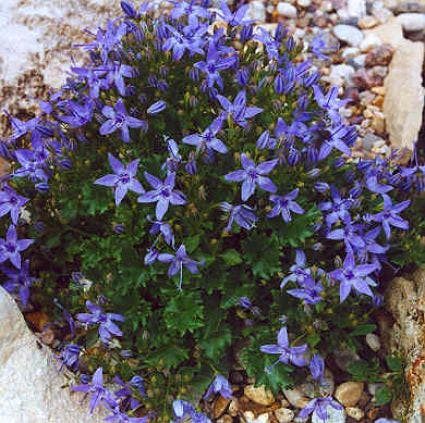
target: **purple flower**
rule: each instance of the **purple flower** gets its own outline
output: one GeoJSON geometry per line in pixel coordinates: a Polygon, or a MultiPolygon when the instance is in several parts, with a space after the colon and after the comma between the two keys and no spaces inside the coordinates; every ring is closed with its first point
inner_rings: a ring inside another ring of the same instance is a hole
{"type": "Polygon", "coordinates": [[[30,289],[32,285],[36,278],[30,276],[29,270],[30,266],[29,260],[25,260],[21,268],[19,269],[2,267],[1,270],[8,279],[3,283],[3,287],[10,293],[18,291],[21,302],[25,307],[28,303],[30,295],[30,289]]]}
{"type": "Polygon", "coordinates": [[[328,421],[329,416],[328,413],[328,407],[332,407],[336,410],[343,410],[343,407],[336,401],[331,397],[323,397],[321,398],[316,398],[310,401],[301,411],[298,416],[303,419],[307,419],[310,414],[314,413],[317,417],[325,422],[328,421]]]}
{"type": "Polygon", "coordinates": [[[222,121],[219,117],[212,122],[212,124],[201,134],[194,134],[187,136],[182,139],[182,142],[187,144],[196,146],[201,152],[204,148],[208,148],[220,153],[223,154],[227,153],[228,150],[226,146],[220,139],[216,138],[217,133],[221,130],[222,125],[222,121]]]}
{"type": "MultiPolygon", "coordinates": [[[[60,120],[68,124],[72,128],[78,128],[86,124],[91,121],[93,117],[94,105],[92,99],[86,99],[86,101],[82,103],[78,103],[71,100],[66,101],[63,105],[64,107],[63,109],[65,113],[68,113],[68,115],[63,115],[57,116],[60,120]]],[[[92,95],[93,97],[98,96],[98,89],[92,95]]]]}
{"type": "Polygon", "coordinates": [[[220,103],[223,110],[224,110],[221,115],[224,120],[227,116],[231,116],[233,118],[234,122],[244,128],[248,127],[248,123],[247,119],[253,117],[258,114],[262,112],[263,109],[256,107],[246,107],[246,91],[240,91],[237,95],[232,103],[226,98],[220,95],[217,95],[217,98],[220,103]]]}
{"type": "Polygon", "coordinates": [[[240,6],[233,14],[230,10],[225,0],[221,0],[220,6],[220,10],[218,13],[221,18],[231,26],[236,26],[249,24],[253,21],[244,18],[246,14],[249,9],[249,5],[240,6]]]}
{"type": "Polygon", "coordinates": [[[166,109],[167,106],[165,101],[160,100],[151,105],[147,110],[147,113],[151,115],[153,115],[157,114],[166,109]]]}
{"type": "Polygon", "coordinates": [[[183,16],[187,15],[188,16],[192,15],[204,18],[208,17],[208,11],[203,7],[193,4],[196,3],[192,1],[188,2],[183,0],[171,0],[174,6],[171,12],[171,17],[174,19],[178,19],[183,16]]]}
{"type": "Polygon", "coordinates": [[[304,280],[311,277],[311,272],[306,263],[306,256],[303,250],[299,249],[296,249],[295,252],[296,253],[295,264],[290,267],[290,274],[283,279],[280,286],[281,290],[288,282],[296,282],[303,285],[304,280]]]}
{"type": "Polygon", "coordinates": [[[149,422],[149,418],[148,416],[140,417],[129,417],[126,413],[121,411],[119,406],[117,403],[117,405],[113,407],[109,406],[111,405],[105,404],[111,413],[111,414],[107,416],[107,417],[103,420],[107,422],[124,423],[147,423],[149,422]]]}
{"type": "Polygon", "coordinates": [[[277,189],[273,182],[269,178],[265,176],[272,171],[278,162],[277,159],[260,163],[257,167],[255,164],[245,153],[242,153],[241,158],[241,162],[243,169],[232,172],[224,176],[227,181],[242,182],[242,190],[241,195],[242,201],[248,200],[254,193],[257,185],[263,190],[274,193],[277,189]]]}
{"type": "Polygon", "coordinates": [[[344,227],[333,230],[328,233],[327,236],[328,239],[344,241],[348,249],[355,250],[364,248],[366,244],[362,234],[363,225],[359,224],[353,224],[350,219],[346,218],[344,221],[344,227]]]}
{"type": "Polygon", "coordinates": [[[327,212],[325,220],[328,226],[330,226],[341,220],[344,221],[345,219],[350,220],[351,216],[348,210],[352,207],[352,201],[348,199],[343,199],[335,186],[331,186],[331,195],[332,201],[327,202],[323,202],[319,204],[319,210],[327,212]]]}
{"type": "Polygon", "coordinates": [[[60,354],[60,358],[62,361],[62,366],[65,365],[69,368],[75,371],[78,369],[79,365],[79,358],[82,348],[83,347],[77,344],[66,344],[64,348],[62,350],[60,354]]]}
{"type": "Polygon", "coordinates": [[[119,63],[119,62],[112,63],[112,67],[107,76],[108,83],[114,82],[115,85],[118,91],[121,96],[125,96],[126,92],[126,88],[124,80],[124,77],[131,78],[135,77],[135,70],[131,66],[119,63]]]}
{"type": "Polygon", "coordinates": [[[343,302],[347,298],[353,288],[358,293],[367,295],[373,298],[374,295],[370,288],[372,286],[376,286],[376,282],[368,276],[372,273],[377,270],[376,264],[366,264],[356,265],[354,255],[350,250],[346,256],[342,268],[331,271],[329,275],[333,279],[340,281],[340,302],[343,302]]]}
{"type": "Polygon", "coordinates": [[[175,254],[163,253],[159,254],[158,260],[163,263],[169,263],[168,276],[171,277],[175,275],[180,271],[180,289],[182,282],[182,274],[183,266],[187,268],[193,275],[199,272],[197,266],[201,264],[201,263],[192,259],[187,255],[185,246],[182,244],[178,249],[175,254]]]}
{"type": "Polygon", "coordinates": [[[169,245],[173,247],[174,247],[174,236],[170,224],[164,222],[158,221],[154,221],[149,233],[152,235],[157,235],[155,234],[161,233],[165,242],[169,245]]]}
{"type": "Polygon", "coordinates": [[[296,298],[304,300],[306,304],[313,305],[319,303],[323,298],[319,295],[323,291],[323,287],[320,281],[316,283],[312,277],[309,276],[304,278],[303,282],[299,282],[300,288],[298,288],[287,290],[287,293],[296,298]]]}
{"type": "Polygon", "coordinates": [[[263,353],[270,354],[275,354],[279,355],[279,359],[273,364],[276,365],[279,361],[285,364],[289,364],[291,363],[296,366],[302,367],[308,364],[308,362],[304,356],[308,349],[307,343],[303,345],[294,347],[290,347],[288,337],[287,328],[283,326],[278,333],[277,340],[277,344],[273,345],[264,345],[259,348],[263,353]]]}
{"type": "Polygon", "coordinates": [[[231,67],[235,64],[235,56],[231,55],[227,55],[223,57],[222,53],[217,49],[214,41],[211,41],[209,45],[206,60],[197,62],[193,66],[198,69],[206,75],[206,84],[209,88],[213,88],[216,83],[220,90],[223,90],[223,81],[220,75],[220,71],[227,69],[231,67]]]}
{"type": "Polygon", "coordinates": [[[19,177],[25,177],[29,178],[32,182],[41,181],[45,182],[49,179],[46,173],[43,169],[46,165],[46,161],[40,161],[38,155],[33,151],[25,149],[19,149],[15,151],[15,155],[17,160],[21,166],[14,172],[14,176],[19,177]]]}
{"type": "Polygon", "coordinates": [[[338,123],[338,124],[330,128],[328,137],[323,143],[319,151],[318,160],[322,160],[328,157],[334,148],[335,149],[348,156],[352,155],[350,147],[353,144],[357,137],[354,127],[349,127],[338,123]]]}
{"type": "Polygon", "coordinates": [[[314,354],[310,362],[309,369],[310,367],[310,372],[314,380],[321,382],[322,381],[324,377],[325,365],[323,358],[318,354],[314,354]]]}
{"type": "Polygon", "coordinates": [[[13,189],[6,185],[5,185],[2,191],[0,191],[0,217],[10,213],[11,217],[12,223],[16,225],[18,223],[19,215],[21,208],[30,200],[17,194],[13,189]]]}
{"type": "Polygon", "coordinates": [[[286,224],[292,220],[291,212],[298,214],[303,214],[305,211],[298,203],[294,201],[297,197],[299,192],[298,188],[292,191],[284,196],[275,195],[271,195],[270,199],[274,204],[273,208],[267,215],[267,217],[272,218],[281,215],[286,224]]]}
{"type": "Polygon", "coordinates": [[[234,222],[241,227],[247,230],[251,230],[255,225],[258,219],[254,213],[252,208],[244,204],[234,206],[226,202],[222,202],[219,207],[224,211],[230,214],[227,225],[226,226],[225,231],[229,232],[231,229],[234,222]]]}
{"type": "Polygon", "coordinates": [[[106,344],[108,344],[112,336],[122,336],[122,332],[119,328],[113,321],[117,321],[122,322],[126,319],[120,314],[114,313],[105,313],[99,305],[95,304],[88,300],[86,302],[86,306],[89,312],[90,313],[80,313],[76,315],[77,318],[80,322],[91,325],[99,325],[99,334],[102,341],[106,344]]]}
{"type": "Polygon", "coordinates": [[[195,408],[191,404],[186,401],[182,400],[174,400],[173,403],[173,411],[174,419],[169,423],[181,423],[185,422],[189,418],[192,423],[211,423],[211,420],[207,416],[202,413],[196,412],[195,408]]]}
{"type": "Polygon", "coordinates": [[[103,401],[107,402],[111,400],[110,396],[111,396],[107,389],[103,385],[103,371],[101,367],[94,372],[91,383],[86,383],[72,387],[72,390],[79,392],[83,392],[87,394],[91,394],[90,402],[89,407],[90,414],[92,414],[95,408],[100,405],[103,401]]]}
{"type": "Polygon", "coordinates": [[[266,148],[271,149],[271,150],[275,148],[277,143],[275,138],[272,138],[268,130],[265,130],[260,136],[257,140],[256,145],[257,148],[261,150],[266,149],[266,148]]]}
{"type": "Polygon", "coordinates": [[[115,202],[116,206],[119,206],[121,202],[129,190],[130,190],[139,194],[144,193],[145,191],[139,181],[135,178],[140,160],[136,159],[125,166],[116,158],[112,154],[108,153],[108,157],[109,163],[114,173],[106,175],[96,180],[94,184],[111,187],[113,187],[115,191],[115,202]]]}
{"type": "Polygon", "coordinates": [[[341,119],[341,115],[339,113],[339,109],[343,107],[347,103],[351,100],[347,99],[342,100],[338,99],[338,87],[334,86],[331,87],[326,95],[322,92],[319,86],[315,84],[313,87],[314,95],[316,102],[320,108],[326,111],[331,120],[335,123],[340,123],[341,119]]]}
{"type": "Polygon", "coordinates": [[[119,129],[121,132],[121,139],[125,142],[130,142],[129,128],[142,128],[146,129],[147,125],[145,121],[132,117],[128,115],[124,104],[122,100],[123,99],[119,99],[116,104],[114,108],[108,106],[104,106],[102,110],[103,115],[108,118],[102,125],[99,131],[101,135],[107,135],[112,133],[119,129]]]}
{"type": "Polygon", "coordinates": [[[390,239],[391,233],[391,226],[404,230],[407,230],[409,227],[409,223],[398,215],[410,205],[410,200],[406,200],[397,204],[393,206],[391,199],[387,194],[383,194],[383,211],[372,216],[373,221],[377,222],[381,224],[384,230],[387,239],[390,239]]]}
{"type": "Polygon", "coordinates": [[[21,269],[21,257],[20,253],[28,248],[35,240],[29,239],[24,239],[18,240],[17,235],[16,228],[14,225],[10,225],[7,231],[5,239],[0,239],[0,263],[2,263],[9,259],[12,264],[18,269],[21,269]]]}
{"type": "Polygon", "coordinates": [[[186,198],[182,192],[174,189],[175,183],[175,173],[169,173],[167,177],[162,181],[145,171],[145,177],[149,183],[154,189],[143,194],[136,200],[141,203],[149,203],[156,202],[156,216],[158,220],[162,220],[168,209],[170,203],[173,205],[183,205],[187,202],[186,198]]]}
{"type": "Polygon", "coordinates": [[[219,375],[215,377],[215,378],[204,396],[204,399],[208,399],[211,395],[218,393],[223,397],[228,399],[232,397],[232,390],[229,382],[226,378],[221,375],[219,375]]]}

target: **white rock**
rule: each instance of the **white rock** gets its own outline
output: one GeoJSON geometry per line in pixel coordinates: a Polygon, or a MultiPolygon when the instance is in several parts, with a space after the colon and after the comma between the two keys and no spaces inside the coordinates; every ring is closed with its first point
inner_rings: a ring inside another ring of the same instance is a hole
{"type": "Polygon", "coordinates": [[[280,408],[274,411],[275,416],[279,423],[287,423],[291,422],[294,418],[295,414],[293,410],[286,408],[280,408]]]}
{"type": "Polygon", "coordinates": [[[424,100],[425,90],[423,86],[422,75],[422,71],[424,56],[424,44],[421,42],[412,42],[405,39],[405,42],[399,45],[394,54],[390,64],[388,74],[385,80],[384,85],[386,93],[383,106],[383,110],[386,122],[386,128],[392,145],[397,148],[401,148],[406,147],[411,150],[413,149],[413,143],[418,139],[418,135],[422,122],[422,116],[424,105],[424,100]]]}
{"type": "Polygon", "coordinates": [[[350,17],[361,18],[366,15],[366,0],[348,0],[347,3],[347,8],[348,14],[350,17]]]}
{"type": "Polygon", "coordinates": [[[49,349],[40,345],[37,339],[28,328],[18,308],[10,296],[0,286],[0,422],[9,423],[82,423],[103,422],[104,414],[96,411],[93,416],[89,416],[87,403],[80,405],[80,397],[70,393],[69,389],[61,388],[69,383],[64,374],[58,371],[58,361],[49,349]]]}
{"type": "Polygon", "coordinates": [[[380,339],[379,338],[376,334],[370,333],[366,335],[365,339],[367,344],[373,351],[377,352],[381,347],[380,339]]]}
{"type": "Polygon", "coordinates": [[[266,10],[265,6],[263,2],[259,0],[254,0],[249,3],[249,9],[247,15],[249,18],[257,22],[265,22],[266,18],[266,10]]]}
{"type": "Polygon", "coordinates": [[[299,6],[305,8],[309,7],[311,5],[312,1],[310,0],[297,0],[298,7],[299,6]]]}
{"type": "Polygon", "coordinates": [[[290,18],[296,18],[297,16],[297,11],[296,7],[288,3],[284,2],[279,2],[276,9],[278,14],[285,17],[290,18]]]}
{"type": "Polygon", "coordinates": [[[360,50],[363,52],[367,52],[372,49],[381,45],[382,44],[381,40],[377,35],[373,34],[367,34],[360,44],[360,50]]]}
{"type": "Polygon", "coordinates": [[[352,58],[356,56],[360,53],[360,49],[355,47],[348,47],[343,50],[341,56],[345,59],[352,58]]]}
{"type": "MultiPolygon", "coordinates": [[[[325,423],[345,423],[346,419],[346,416],[344,410],[337,410],[330,406],[327,407],[328,418],[325,423]]],[[[315,411],[312,415],[312,423],[323,423],[323,421],[319,416],[318,417],[316,412],[315,411]]]]}
{"type": "Polygon", "coordinates": [[[407,32],[412,32],[421,31],[425,29],[425,14],[419,13],[405,13],[397,16],[397,21],[402,25],[403,29],[407,32]]]}
{"type": "Polygon", "coordinates": [[[364,37],[362,32],[357,28],[351,25],[339,24],[334,27],[333,30],[334,35],[340,40],[343,41],[351,46],[355,47],[359,46],[362,41],[364,37]]]}
{"type": "Polygon", "coordinates": [[[357,56],[352,59],[352,64],[353,64],[355,68],[362,68],[365,66],[366,54],[362,54],[357,56]]]}
{"type": "Polygon", "coordinates": [[[345,85],[352,86],[352,77],[355,71],[353,67],[349,65],[345,64],[335,65],[331,66],[331,70],[330,75],[322,79],[327,79],[331,84],[339,86],[345,85]]]}

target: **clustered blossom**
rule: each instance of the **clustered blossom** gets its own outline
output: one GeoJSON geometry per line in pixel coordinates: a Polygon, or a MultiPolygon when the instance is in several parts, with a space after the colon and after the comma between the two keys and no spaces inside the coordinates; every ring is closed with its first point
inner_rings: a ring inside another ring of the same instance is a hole
{"type": "MultiPolygon", "coordinates": [[[[232,193],[225,202],[222,197],[212,208],[226,221],[220,229],[227,235],[233,230],[251,231],[263,223],[289,226],[309,213],[303,198],[318,197],[315,208],[320,216],[310,228],[318,239],[314,247],[296,250],[295,261],[279,286],[307,308],[322,302],[325,289],[337,286],[342,303],[351,295],[366,295],[378,304],[380,298],[374,291],[394,230],[408,231],[410,223],[400,215],[410,206],[410,199],[397,202],[389,195],[399,191],[402,195],[425,190],[425,167],[415,162],[406,167],[386,159],[361,160],[345,176],[342,189],[337,182],[322,180],[321,169],[330,166],[337,170],[344,167],[357,136],[354,126],[346,125],[338,111],[348,102],[338,98],[338,87],[330,87],[326,93],[318,83],[318,75],[309,59],[295,64],[290,58],[296,44],[279,23],[273,35],[263,28],[254,29],[254,22],[247,18],[248,4],[233,12],[223,0],[217,13],[210,10],[208,1],[171,1],[173,6],[170,16],[155,20],[153,34],[147,34],[148,26],[144,20],[152,6],[147,1],[138,8],[128,1],[121,1],[124,16],[91,34],[94,40],[82,46],[89,53],[92,63],[84,67],[72,66],[72,75],[60,91],[51,95],[49,101],[40,102],[41,115],[25,122],[10,115],[12,134],[1,144],[0,155],[15,163],[12,173],[0,183],[0,217],[10,218],[6,236],[0,240],[0,263],[10,262],[13,267],[2,266],[6,290],[18,293],[24,306],[29,302],[31,286],[35,279],[30,276],[30,261],[20,256],[35,240],[17,238],[24,230],[22,209],[30,201],[10,187],[14,178],[27,178],[40,193],[47,192],[54,175],[73,167],[70,157],[79,144],[91,143],[85,129],[93,122],[102,149],[121,142],[124,149],[137,143],[156,119],[177,113],[165,96],[175,81],[167,77],[167,68],[147,76],[147,86],[138,87],[136,59],[146,62],[150,59],[126,47],[127,36],[143,44],[146,35],[154,35],[153,54],[166,54],[174,67],[189,57],[193,62],[185,71],[208,99],[211,115],[183,130],[179,140],[176,128],[165,128],[158,151],[168,151],[156,168],[142,167],[144,178],[152,189],[146,191],[138,179],[139,165],[144,158],[126,157],[125,149],[119,159],[108,152],[109,165],[113,172],[90,182],[113,189],[117,214],[132,200],[128,191],[136,193],[138,206],[148,209],[155,203],[155,220],[147,219],[152,226],[146,230],[155,240],[146,247],[145,265],[167,264],[169,278],[179,275],[181,290],[184,270],[192,274],[200,273],[204,260],[196,260],[199,253],[186,250],[185,232],[177,229],[188,208],[196,211],[196,198],[189,187],[203,168],[212,169],[221,160],[225,160],[230,171],[207,183],[222,183],[217,189],[232,193]],[[268,76],[257,81],[253,76],[257,63],[245,64],[232,42],[237,38],[245,46],[252,42],[263,44],[268,76]],[[294,109],[284,114],[278,100],[267,122],[262,119],[268,111],[255,105],[266,87],[286,100],[293,96],[294,109]],[[314,266],[313,255],[324,245],[342,251],[342,265],[323,269],[314,266]],[[312,191],[302,180],[279,187],[278,175],[301,166],[312,183],[312,191]],[[247,138],[255,132],[255,149],[248,145],[234,152],[231,137],[247,138]],[[373,213],[363,213],[362,193],[373,193],[373,213]],[[238,88],[228,93],[228,80],[234,81],[238,88]],[[217,20],[227,22],[228,28],[211,25],[217,20]],[[21,142],[27,135],[31,143],[21,142]],[[107,90],[113,96],[103,96],[107,90]]],[[[104,385],[103,370],[98,368],[91,379],[73,388],[90,396],[90,413],[102,403],[111,413],[107,421],[145,423],[149,417],[129,417],[121,405],[126,401],[133,408],[138,406],[131,394],[134,388],[144,397],[143,381],[134,378],[127,382],[115,379],[120,388],[114,396],[104,385]]],[[[287,326],[278,331],[276,344],[261,346],[261,352],[279,357],[269,370],[280,363],[302,367],[309,366],[313,379],[319,384],[323,378],[324,360],[316,354],[309,362],[307,344],[290,346],[287,326]]],[[[110,345],[112,338],[124,335],[116,322],[124,322],[124,315],[105,312],[101,306],[87,300],[87,312],[75,316],[80,323],[97,328],[102,343],[110,345]]],[[[342,407],[331,397],[313,398],[300,414],[303,419],[312,414],[323,420],[327,419],[329,406],[339,411],[342,407]]],[[[208,423],[209,419],[184,400],[173,402],[174,423],[189,417],[196,423],[208,423]]],[[[73,369],[77,369],[83,349],[77,344],[67,344],[60,355],[63,363],[73,369]]],[[[227,398],[232,395],[228,380],[219,374],[210,386],[205,397],[218,393],[227,398]]],[[[328,48],[323,36],[312,39],[310,47],[317,58],[327,59],[328,48]]],[[[199,99],[192,95],[186,103],[194,110],[199,99]]],[[[251,309],[251,301],[242,296],[240,306],[251,309]]],[[[121,234],[128,228],[115,223],[114,232],[121,234]]],[[[198,193],[199,198],[209,194],[198,193]]],[[[42,228],[42,222],[33,226],[42,228]]]]}

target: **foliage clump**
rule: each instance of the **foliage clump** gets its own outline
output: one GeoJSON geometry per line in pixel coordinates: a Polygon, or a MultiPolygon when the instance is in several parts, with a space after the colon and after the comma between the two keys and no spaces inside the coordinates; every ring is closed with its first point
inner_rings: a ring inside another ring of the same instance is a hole
{"type": "MultiPolygon", "coordinates": [[[[2,224],[7,234],[0,249],[7,289],[19,293],[24,306],[30,301],[29,287],[33,284],[32,303],[51,310],[51,301],[57,304],[65,340],[61,356],[65,364],[77,372],[94,374],[91,381],[86,375],[75,389],[92,394],[91,409],[103,402],[117,421],[125,421],[127,413],[137,421],[169,419],[169,404],[174,400],[174,421],[189,415],[197,421],[209,421],[185,400],[198,401],[217,375],[207,394],[232,395],[224,377],[238,360],[252,377],[276,391],[311,375],[320,392],[325,359],[336,350],[348,348],[358,351],[366,361],[371,357],[360,338],[375,329],[370,316],[380,304],[384,270],[411,263],[407,249],[415,248],[415,262],[425,261],[421,240],[424,223],[417,218],[422,202],[414,194],[423,188],[425,167],[399,165],[397,158],[353,161],[349,153],[356,139],[355,128],[345,124],[338,111],[347,102],[338,98],[337,88],[323,89],[313,65],[280,24],[272,35],[245,18],[246,5],[233,14],[223,2],[219,11],[208,9],[208,1],[176,2],[170,14],[156,19],[146,3],[138,9],[123,0],[124,15],[93,35],[93,42],[84,46],[90,57],[89,65],[71,68],[74,75],[48,102],[40,102],[42,114],[27,122],[11,117],[13,132],[0,150],[13,166],[9,176],[3,178],[0,213],[12,219],[2,224]],[[121,388],[114,393],[104,386],[104,378],[121,388]]],[[[301,413],[326,418],[326,406],[341,407],[330,397],[317,397],[301,413]]],[[[323,39],[311,42],[313,54],[326,61],[323,39]]],[[[364,381],[370,371],[352,368],[364,381]]]]}

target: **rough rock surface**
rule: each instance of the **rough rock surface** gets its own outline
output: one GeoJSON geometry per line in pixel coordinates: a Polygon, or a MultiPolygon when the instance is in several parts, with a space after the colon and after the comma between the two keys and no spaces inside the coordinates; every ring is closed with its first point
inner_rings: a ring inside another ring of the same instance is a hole
{"type": "Polygon", "coordinates": [[[392,145],[397,148],[413,148],[413,142],[417,141],[418,134],[421,127],[425,92],[422,79],[422,73],[424,57],[424,42],[413,42],[404,38],[400,22],[393,20],[381,26],[368,32],[379,37],[383,43],[391,45],[395,50],[384,85],[386,94],[383,107],[386,123],[386,128],[392,145]]]}
{"type": "Polygon", "coordinates": [[[40,344],[35,336],[28,328],[16,304],[6,291],[0,286],[0,423],[94,423],[103,421],[104,416],[99,413],[89,416],[87,412],[88,408],[86,403],[81,404],[81,398],[75,393],[71,394],[68,388],[62,388],[69,383],[64,374],[59,371],[59,363],[50,350],[40,344]]]}
{"type": "Polygon", "coordinates": [[[404,421],[410,423],[422,423],[425,419],[425,380],[424,376],[425,360],[425,269],[420,269],[411,275],[394,279],[387,289],[386,300],[387,307],[396,321],[389,332],[389,349],[393,351],[400,351],[405,358],[408,365],[406,369],[406,378],[408,382],[410,391],[410,407],[396,401],[393,405],[393,412],[404,421]]]}

